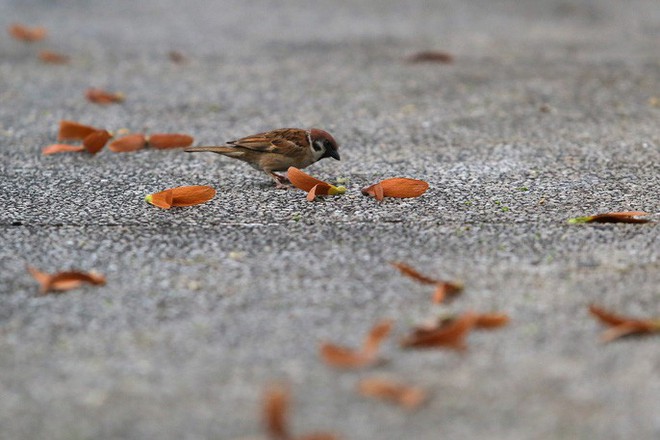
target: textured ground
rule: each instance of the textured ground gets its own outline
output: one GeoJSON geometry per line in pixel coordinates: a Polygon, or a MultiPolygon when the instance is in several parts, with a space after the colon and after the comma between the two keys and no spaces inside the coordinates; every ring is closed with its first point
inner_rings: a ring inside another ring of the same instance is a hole
{"type": "Polygon", "coordinates": [[[0,53],[0,439],[230,439],[259,436],[259,398],[264,385],[280,379],[290,383],[296,399],[291,420],[297,432],[332,429],[348,439],[453,439],[660,438],[660,391],[658,338],[631,339],[603,346],[596,339],[601,327],[589,317],[585,306],[592,301],[636,316],[660,316],[660,242],[657,225],[566,225],[568,217],[607,211],[632,210],[660,211],[660,109],[652,98],[660,96],[660,9],[655,1],[368,1],[354,2],[252,1],[5,1],[0,2],[0,29],[14,21],[45,25],[51,32],[46,42],[29,45],[1,37],[0,53]],[[326,160],[307,169],[323,179],[349,178],[347,195],[309,204],[301,191],[274,191],[267,180],[244,165],[211,155],[145,150],[130,154],[40,156],[41,147],[54,142],[60,119],[71,119],[111,129],[187,132],[205,145],[280,126],[323,127],[341,142],[342,162],[326,160]],[[473,333],[468,353],[400,351],[396,343],[410,325],[444,311],[468,310],[509,312],[513,323],[502,331],[473,333]],[[368,328],[383,316],[396,320],[394,335],[382,349],[388,363],[365,372],[339,373],[319,363],[318,342],[327,339],[357,345],[368,328]],[[412,382],[432,391],[430,403],[413,413],[359,397],[353,392],[357,379],[372,373],[412,382]],[[99,270],[109,278],[106,286],[37,298],[38,285],[24,270],[27,263],[48,271],[74,268],[99,270]],[[429,306],[429,289],[400,276],[386,262],[403,259],[428,274],[465,280],[466,294],[447,307],[429,306]],[[164,211],[143,203],[144,194],[184,184],[209,184],[219,189],[216,199],[202,206],[164,211]],[[360,187],[393,175],[427,179],[432,188],[419,199],[375,201],[359,194],[360,187]],[[444,49],[456,54],[454,65],[408,65],[401,60],[420,49],[444,49]],[[90,85],[125,92],[123,105],[99,107],[84,101],[83,92],[90,85]],[[71,65],[41,65],[34,54],[45,47],[72,55],[71,65]],[[165,56],[169,50],[180,50],[190,61],[175,66],[165,56]]]}

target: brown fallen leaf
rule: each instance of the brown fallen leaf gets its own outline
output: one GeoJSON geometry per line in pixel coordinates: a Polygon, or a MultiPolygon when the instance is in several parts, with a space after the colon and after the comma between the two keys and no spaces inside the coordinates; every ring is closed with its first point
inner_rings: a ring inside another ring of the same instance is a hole
{"type": "Polygon", "coordinates": [[[358,385],[358,392],[363,396],[386,400],[392,402],[409,409],[414,409],[420,406],[427,399],[427,393],[421,388],[405,385],[391,380],[375,377],[361,379],[358,385]]]}
{"type": "Polygon", "coordinates": [[[149,203],[153,205],[164,209],[168,209],[172,207],[183,207],[196,205],[204,203],[212,199],[216,194],[216,190],[209,186],[182,186],[169,189],[146,196],[145,200],[149,203]]]}
{"type": "Polygon", "coordinates": [[[468,312],[453,319],[444,320],[436,327],[430,327],[426,326],[414,328],[412,333],[401,341],[401,346],[405,348],[439,348],[444,347],[461,351],[466,349],[465,339],[469,333],[474,327],[477,321],[477,315],[472,312],[468,312]]]}
{"type": "Polygon", "coordinates": [[[335,195],[344,194],[347,189],[343,186],[335,186],[315,178],[294,167],[290,167],[287,171],[287,176],[290,182],[297,188],[308,192],[307,199],[309,201],[313,201],[316,196],[325,195],[335,195]]]}
{"type": "Polygon", "coordinates": [[[148,144],[152,147],[158,149],[181,148],[190,146],[194,142],[194,138],[191,136],[183,134],[171,133],[173,134],[166,134],[160,133],[158,134],[153,134],[148,137],[148,144]]]}
{"type": "Polygon", "coordinates": [[[100,129],[68,120],[60,120],[60,126],[58,136],[58,140],[82,140],[86,137],[92,133],[99,131],[100,129]]]}
{"type": "Polygon", "coordinates": [[[609,342],[624,336],[636,334],[644,334],[660,332],[660,319],[642,319],[632,318],[616,314],[594,305],[589,305],[589,312],[603,323],[611,328],[602,333],[601,338],[602,342],[609,342]]]}
{"type": "Polygon", "coordinates": [[[132,152],[144,148],[146,145],[146,139],[145,135],[141,134],[134,134],[128,135],[115,140],[109,144],[108,148],[112,151],[117,153],[124,152],[132,152]]]}
{"type": "Polygon", "coordinates": [[[331,343],[322,343],[320,350],[321,357],[327,365],[337,368],[358,368],[368,366],[374,364],[378,359],[377,354],[381,343],[388,335],[393,324],[391,320],[383,320],[374,326],[364,340],[362,348],[358,350],[336,345],[331,343]]]}
{"type": "Polygon", "coordinates": [[[65,55],[50,51],[43,50],[45,51],[39,51],[38,56],[39,60],[45,63],[56,64],[65,64],[69,62],[69,57],[65,55]]]}
{"type": "Polygon", "coordinates": [[[650,215],[648,213],[640,211],[629,211],[625,212],[614,212],[606,213],[590,216],[579,217],[568,219],[568,224],[596,223],[646,223],[650,221],[650,218],[643,218],[650,215]]]}
{"type": "Polygon", "coordinates": [[[421,196],[429,188],[429,184],[425,181],[407,178],[390,178],[364,188],[361,191],[363,195],[371,196],[380,201],[385,197],[402,198],[412,198],[421,196]]]}
{"type": "Polygon", "coordinates": [[[462,292],[464,286],[461,282],[440,280],[428,277],[422,274],[407,264],[400,262],[393,262],[392,265],[399,270],[402,274],[411,278],[423,284],[434,285],[436,286],[432,299],[433,303],[441,303],[445,300],[447,296],[453,296],[462,292]]]}
{"type": "Polygon", "coordinates": [[[268,438],[272,440],[339,440],[339,437],[333,434],[321,432],[306,434],[295,437],[292,434],[288,423],[290,402],[290,393],[288,388],[282,385],[278,384],[269,386],[264,393],[262,415],[264,427],[268,438]]]}
{"type": "Polygon", "coordinates": [[[53,144],[46,147],[42,150],[42,155],[49,155],[67,152],[80,152],[84,151],[84,146],[77,146],[65,144],[53,144]]]}
{"type": "Polygon", "coordinates": [[[91,154],[95,154],[99,152],[106,144],[112,137],[112,136],[108,131],[104,130],[99,130],[90,134],[84,138],[83,142],[83,146],[87,152],[91,154]]]}
{"type": "Polygon", "coordinates": [[[42,27],[35,27],[31,28],[21,24],[15,23],[9,26],[8,32],[15,39],[27,42],[33,42],[41,40],[45,38],[47,34],[46,28],[42,27]]]}
{"type": "Polygon", "coordinates": [[[96,88],[88,88],[85,93],[87,100],[93,103],[101,105],[105,105],[115,103],[119,103],[124,101],[124,95],[120,93],[109,92],[102,89],[96,88]]]}
{"type": "Polygon", "coordinates": [[[408,62],[413,63],[437,63],[448,64],[453,63],[454,59],[453,55],[447,52],[441,51],[421,51],[415,54],[414,54],[408,58],[408,62]]]}
{"type": "Polygon", "coordinates": [[[48,274],[40,271],[34,267],[28,266],[28,270],[33,277],[41,284],[40,295],[45,295],[50,291],[62,292],[80,287],[84,283],[95,285],[104,285],[106,281],[102,275],[94,272],[67,271],[54,274],[48,274]]]}

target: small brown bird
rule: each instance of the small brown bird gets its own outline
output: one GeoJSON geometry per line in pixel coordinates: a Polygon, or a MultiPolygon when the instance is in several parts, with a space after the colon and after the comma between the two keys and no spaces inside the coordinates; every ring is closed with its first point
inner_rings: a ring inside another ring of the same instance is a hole
{"type": "Polygon", "coordinates": [[[314,128],[308,130],[293,128],[282,128],[245,137],[238,140],[228,142],[222,146],[203,146],[186,148],[185,152],[213,152],[244,161],[256,169],[261,170],[268,174],[276,183],[276,188],[286,188],[286,177],[275,173],[275,171],[286,171],[289,167],[304,168],[321,159],[329,157],[340,160],[337,143],[329,133],[323,130],[314,128]]]}

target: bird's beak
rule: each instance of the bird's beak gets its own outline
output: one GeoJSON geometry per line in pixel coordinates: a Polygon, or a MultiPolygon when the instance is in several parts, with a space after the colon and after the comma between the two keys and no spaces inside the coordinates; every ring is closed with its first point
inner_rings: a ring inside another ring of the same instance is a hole
{"type": "Polygon", "coordinates": [[[327,153],[329,156],[339,161],[340,160],[340,156],[337,150],[333,149],[332,149],[327,152],[327,153]]]}

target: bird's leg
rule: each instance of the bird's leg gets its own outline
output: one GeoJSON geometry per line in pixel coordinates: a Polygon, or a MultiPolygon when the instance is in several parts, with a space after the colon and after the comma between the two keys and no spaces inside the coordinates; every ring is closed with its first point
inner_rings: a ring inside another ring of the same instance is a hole
{"type": "Polygon", "coordinates": [[[285,176],[279,175],[273,172],[267,172],[268,175],[274,180],[276,184],[275,188],[278,189],[290,189],[291,187],[292,186],[288,183],[288,179],[285,176]]]}

